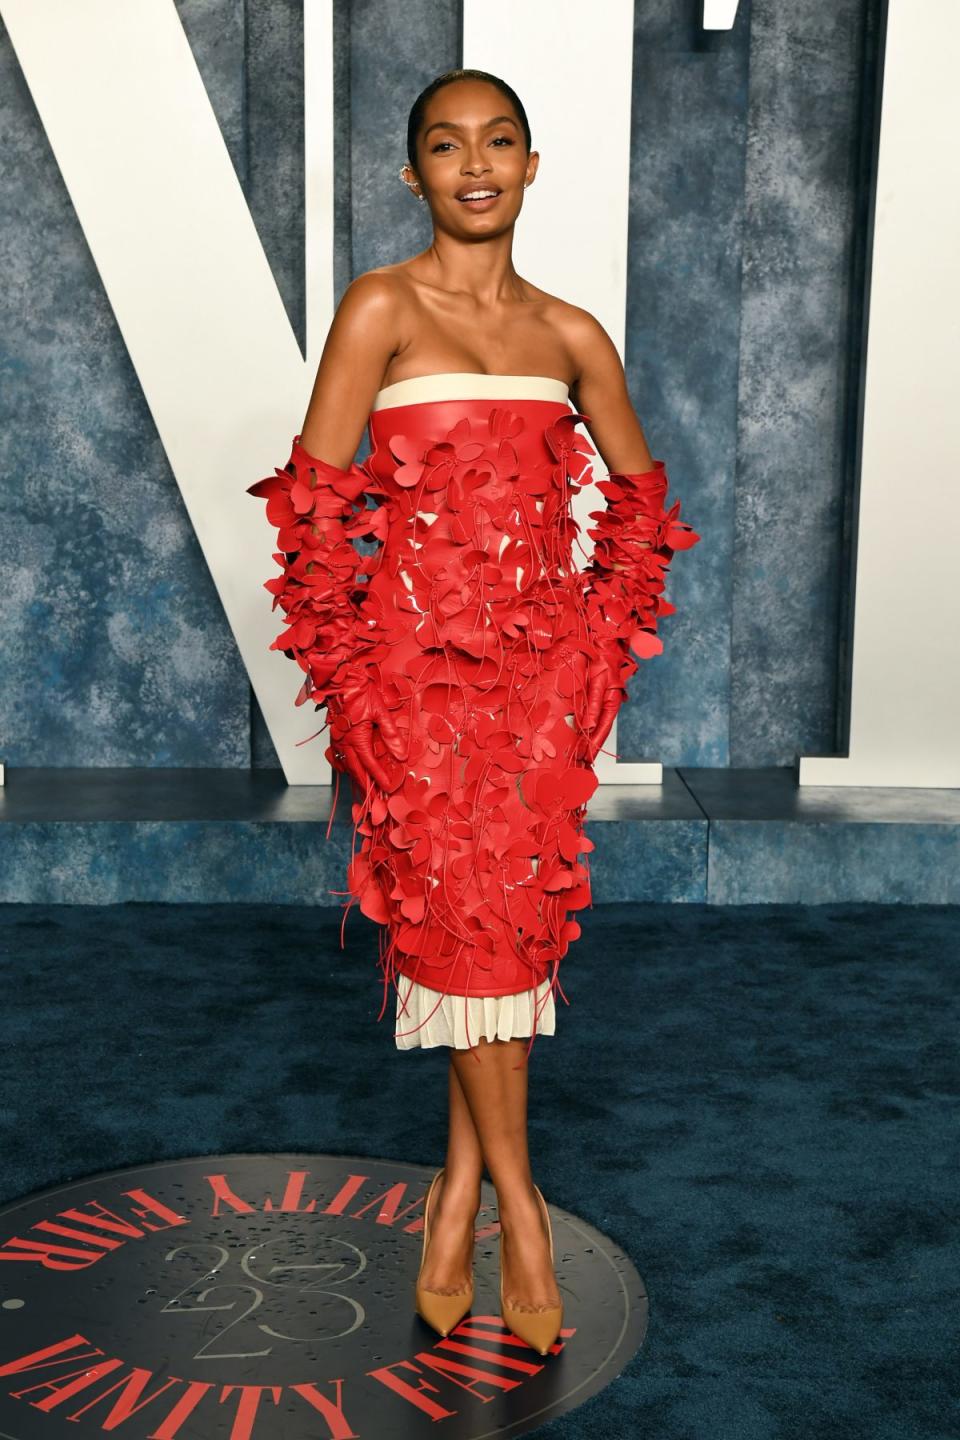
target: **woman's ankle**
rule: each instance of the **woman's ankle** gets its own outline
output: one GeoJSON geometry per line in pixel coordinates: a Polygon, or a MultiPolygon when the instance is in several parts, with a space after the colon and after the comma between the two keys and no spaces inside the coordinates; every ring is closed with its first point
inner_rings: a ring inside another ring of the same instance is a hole
{"type": "Polygon", "coordinates": [[[441,1196],[450,1198],[455,1204],[478,1209],[481,1201],[481,1181],[475,1174],[459,1173],[445,1167],[443,1177],[438,1186],[441,1196]]]}
{"type": "Polygon", "coordinates": [[[529,1223],[541,1213],[532,1180],[527,1184],[521,1181],[516,1181],[497,1190],[497,1207],[501,1225],[506,1224],[508,1229],[515,1221],[524,1224],[529,1223]]]}

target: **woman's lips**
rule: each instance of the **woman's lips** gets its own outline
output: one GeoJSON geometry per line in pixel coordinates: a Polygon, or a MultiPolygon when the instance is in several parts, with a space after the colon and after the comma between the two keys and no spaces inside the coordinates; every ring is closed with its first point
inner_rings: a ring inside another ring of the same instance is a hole
{"type": "Polygon", "coordinates": [[[491,208],[497,201],[500,197],[502,192],[498,192],[497,194],[480,199],[458,199],[458,202],[465,208],[481,211],[491,208]]]}

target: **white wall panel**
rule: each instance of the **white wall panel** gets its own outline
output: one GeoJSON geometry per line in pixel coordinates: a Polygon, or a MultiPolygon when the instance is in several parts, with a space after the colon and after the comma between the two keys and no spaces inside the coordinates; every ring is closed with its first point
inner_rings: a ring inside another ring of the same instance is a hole
{"type": "Polygon", "coordinates": [[[885,53],[870,297],[857,534],[849,756],[801,758],[801,785],[960,787],[960,586],[957,579],[960,533],[960,191],[957,184],[956,136],[960,130],[960,90],[956,83],[956,58],[960,51],[960,7],[952,0],[890,0],[885,53]]]}
{"type": "Polygon", "coordinates": [[[275,533],[265,520],[263,503],[245,493],[246,486],[285,462],[304,415],[321,345],[333,314],[332,17],[330,0],[308,0],[306,20],[308,322],[310,359],[305,365],[173,0],[2,0],[5,23],[105,288],[289,782],[318,783],[329,778],[324,737],[296,748],[323,723],[323,711],[292,705],[303,674],[281,653],[267,648],[283,624],[261,582],[277,570],[271,558],[275,533]]]}

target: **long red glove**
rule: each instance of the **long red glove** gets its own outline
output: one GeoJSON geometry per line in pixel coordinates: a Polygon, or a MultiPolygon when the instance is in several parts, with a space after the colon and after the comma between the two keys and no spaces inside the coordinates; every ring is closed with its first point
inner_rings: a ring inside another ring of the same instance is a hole
{"type": "Polygon", "coordinates": [[[639,667],[634,655],[645,660],[662,651],[664,645],[656,632],[659,616],[675,613],[675,607],[664,596],[664,580],[675,551],[690,549],[702,538],[679,518],[680,500],[675,500],[668,511],[663,507],[669,484],[663,460],[654,460],[652,470],[635,473],[613,472],[596,487],[607,497],[607,508],[589,514],[598,524],[586,532],[596,541],[590,564],[580,574],[590,628],[603,654],[590,670],[585,726],[591,737],[591,761],[598,755],[627,692],[627,682],[639,667]]]}
{"type": "Polygon", "coordinates": [[[246,488],[251,495],[267,499],[266,518],[278,531],[276,560],[282,572],[263,583],[286,616],[287,627],[269,646],[281,650],[306,673],[296,704],[310,700],[328,707],[332,742],[326,756],[337,769],[346,769],[363,789],[371,776],[380,784],[389,778],[373,749],[373,728],[379,727],[390,753],[399,759],[406,749],[381,701],[375,668],[366,665],[369,623],[362,610],[363,595],[380,559],[362,555],[351,542],[356,537],[383,539],[384,511],[366,507],[364,493],[380,493],[374,479],[359,465],[341,468],[307,453],[296,435],[290,457],[284,468],[246,488]],[[349,712],[355,723],[349,725],[338,700],[350,694],[349,712]]]}

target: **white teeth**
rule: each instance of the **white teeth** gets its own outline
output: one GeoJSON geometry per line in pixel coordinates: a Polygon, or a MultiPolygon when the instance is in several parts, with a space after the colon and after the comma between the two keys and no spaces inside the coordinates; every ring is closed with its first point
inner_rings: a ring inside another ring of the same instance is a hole
{"type": "Polygon", "coordinates": [[[475,191],[457,197],[461,200],[485,198],[493,197],[500,192],[495,191],[475,191]]]}

